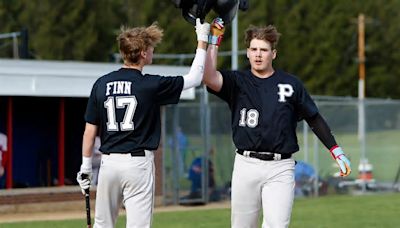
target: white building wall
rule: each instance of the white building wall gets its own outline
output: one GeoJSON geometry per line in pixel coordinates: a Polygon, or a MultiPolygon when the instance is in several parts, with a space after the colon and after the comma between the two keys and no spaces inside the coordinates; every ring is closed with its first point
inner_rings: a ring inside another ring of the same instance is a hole
{"type": "MultiPolygon", "coordinates": [[[[103,75],[120,68],[122,64],[106,63],[94,63],[66,61],[51,61],[29,60],[20,60],[0,59],[0,96],[40,96],[63,97],[89,97],[91,88],[96,79],[103,75]]],[[[144,68],[143,73],[164,75],[169,76],[183,75],[189,72],[190,67],[184,66],[149,65],[144,68]]],[[[181,99],[195,99],[195,89],[190,89],[182,92],[181,99]]]]}

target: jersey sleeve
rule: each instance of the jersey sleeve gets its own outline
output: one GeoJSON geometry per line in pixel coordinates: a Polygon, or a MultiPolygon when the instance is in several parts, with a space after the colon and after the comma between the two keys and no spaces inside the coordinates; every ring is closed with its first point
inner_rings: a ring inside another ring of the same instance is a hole
{"type": "Polygon", "coordinates": [[[318,109],[315,103],[301,82],[299,82],[298,89],[297,102],[296,104],[298,121],[311,117],[318,113],[318,109]]]}
{"type": "Polygon", "coordinates": [[[166,77],[160,76],[157,91],[156,99],[158,104],[162,105],[171,104],[175,104],[179,102],[180,96],[183,88],[184,80],[182,76],[164,76],[166,77]]]}
{"type": "Polygon", "coordinates": [[[95,81],[97,82],[93,85],[90,96],[88,100],[88,101],[85,114],[85,121],[88,123],[96,125],[99,125],[100,119],[99,115],[97,111],[98,108],[97,103],[96,95],[97,93],[98,81],[95,81]]]}
{"type": "Polygon", "coordinates": [[[221,89],[219,92],[217,92],[208,87],[207,88],[208,92],[215,95],[225,101],[229,104],[233,103],[232,102],[233,95],[236,82],[236,76],[233,71],[220,71],[221,74],[223,78],[223,81],[221,89]]]}

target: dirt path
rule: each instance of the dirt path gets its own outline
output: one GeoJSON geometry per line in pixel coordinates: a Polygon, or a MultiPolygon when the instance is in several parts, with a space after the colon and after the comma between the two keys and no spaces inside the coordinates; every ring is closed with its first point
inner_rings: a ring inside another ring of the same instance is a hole
{"type": "MultiPolygon", "coordinates": [[[[0,223],[5,223],[27,221],[54,220],[80,219],[85,219],[86,215],[84,209],[80,210],[74,210],[49,212],[29,213],[5,214],[0,214],[0,223]]],[[[224,201],[226,202],[210,203],[206,205],[194,206],[160,206],[155,208],[155,213],[174,211],[201,210],[213,209],[226,208],[230,207],[230,201],[224,201]]],[[[124,210],[121,210],[120,215],[126,214],[124,210]]],[[[92,218],[94,216],[92,211],[92,218]]]]}

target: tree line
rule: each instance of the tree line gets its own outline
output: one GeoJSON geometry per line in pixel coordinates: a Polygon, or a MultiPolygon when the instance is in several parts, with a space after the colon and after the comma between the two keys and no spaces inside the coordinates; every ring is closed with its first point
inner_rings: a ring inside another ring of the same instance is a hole
{"type": "MultiPolygon", "coordinates": [[[[239,49],[245,51],[244,32],[249,25],[263,25],[274,24],[282,35],[278,47],[278,56],[274,63],[276,67],[296,75],[302,80],[310,92],[316,95],[357,96],[358,74],[357,42],[358,38],[356,18],[362,12],[367,18],[365,27],[366,55],[366,97],[400,98],[400,67],[398,67],[400,60],[398,36],[400,32],[400,13],[400,1],[396,0],[379,1],[375,0],[326,0],[322,1],[308,0],[249,0],[249,10],[238,13],[239,49]]],[[[108,62],[113,61],[114,53],[118,52],[116,38],[121,26],[147,26],[156,21],[164,30],[164,39],[155,52],[159,54],[171,54],[194,53],[196,41],[194,27],[184,20],[179,9],[175,8],[170,0],[45,0],[0,0],[0,34],[20,31],[25,28],[28,32],[30,57],[34,59],[108,62]]],[[[11,41],[3,39],[0,43],[0,57],[12,57],[11,41]]],[[[231,29],[228,25],[220,51],[231,51],[231,29]]],[[[219,68],[230,68],[230,58],[220,56],[219,68]]],[[[155,64],[175,64],[182,63],[172,59],[156,59],[155,64]]],[[[239,68],[248,68],[246,56],[242,54],[239,59],[239,68]]],[[[216,16],[214,12],[210,12],[205,20],[210,21],[216,16]]],[[[183,64],[190,64],[191,60],[186,60],[183,64]]]]}

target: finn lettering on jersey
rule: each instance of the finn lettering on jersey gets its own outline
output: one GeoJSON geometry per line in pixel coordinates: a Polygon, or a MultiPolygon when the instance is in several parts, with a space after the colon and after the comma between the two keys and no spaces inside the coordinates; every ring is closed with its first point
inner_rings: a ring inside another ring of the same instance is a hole
{"type": "Polygon", "coordinates": [[[131,94],[131,83],[133,82],[127,81],[111,81],[113,82],[108,82],[106,85],[106,96],[118,94],[131,94]]]}

